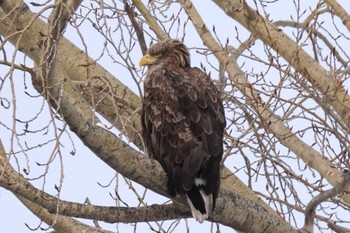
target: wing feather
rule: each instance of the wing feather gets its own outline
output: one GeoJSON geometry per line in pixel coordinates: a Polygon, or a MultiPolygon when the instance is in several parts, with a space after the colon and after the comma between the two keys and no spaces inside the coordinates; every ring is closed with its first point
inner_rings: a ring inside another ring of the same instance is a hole
{"type": "MultiPolygon", "coordinates": [[[[145,94],[143,104],[142,117],[143,135],[148,151],[155,159],[159,161],[174,184],[177,193],[183,193],[190,190],[193,187],[196,177],[201,176],[207,177],[213,174],[219,175],[219,165],[222,155],[223,150],[222,146],[223,136],[223,132],[225,125],[224,111],[220,99],[218,91],[210,79],[204,72],[197,68],[183,68],[159,67],[154,71],[150,70],[146,76],[145,85],[145,94]]],[[[207,185],[205,193],[213,193],[215,198],[217,194],[219,185],[218,175],[214,180],[208,180],[214,184],[207,185]]]]}

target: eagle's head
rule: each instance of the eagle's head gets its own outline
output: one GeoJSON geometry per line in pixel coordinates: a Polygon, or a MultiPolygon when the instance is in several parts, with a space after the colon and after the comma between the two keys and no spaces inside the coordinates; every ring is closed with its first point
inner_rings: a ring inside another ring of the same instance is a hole
{"type": "Polygon", "coordinates": [[[139,64],[140,66],[160,64],[160,63],[169,64],[182,67],[186,67],[190,66],[190,55],[185,45],[181,41],[173,39],[167,39],[153,45],[149,48],[148,53],[142,57],[139,64]]]}

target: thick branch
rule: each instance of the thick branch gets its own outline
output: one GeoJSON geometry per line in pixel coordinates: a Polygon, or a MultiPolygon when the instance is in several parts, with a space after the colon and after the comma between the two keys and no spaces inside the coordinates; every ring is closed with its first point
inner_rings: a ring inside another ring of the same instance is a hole
{"type": "Polygon", "coordinates": [[[305,220],[303,228],[298,231],[302,232],[313,233],[314,231],[314,219],[316,215],[316,210],[317,206],[328,199],[336,196],[343,192],[350,190],[350,173],[346,172],[347,173],[343,173],[343,179],[342,183],[326,191],[321,192],[321,193],[312,199],[307,206],[305,212],[305,220]]]}
{"type": "Polygon", "coordinates": [[[113,232],[109,231],[90,226],[82,223],[70,217],[68,217],[56,214],[52,214],[50,213],[45,209],[38,205],[33,202],[29,201],[23,197],[17,196],[18,199],[39,218],[44,221],[47,225],[51,226],[57,233],[111,233],[113,232]]]}
{"type": "MultiPolygon", "coordinates": [[[[138,114],[134,114],[135,110],[140,106],[140,98],[133,93],[130,89],[119,81],[112,75],[68,40],[62,37],[57,44],[59,48],[56,55],[58,60],[61,61],[62,70],[64,70],[73,82],[76,83],[85,100],[90,103],[96,111],[97,111],[128,137],[130,141],[142,148],[142,143],[139,134],[141,128],[138,114]]],[[[41,49],[47,37],[47,24],[37,17],[40,15],[32,13],[26,5],[20,0],[3,0],[0,5],[0,34],[5,37],[5,42],[9,41],[13,44],[21,51],[31,58],[36,64],[40,64],[40,61],[42,53],[41,49]]],[[[43,85],[39,79],[37,85],[43,85]]]]}
{"type": "Polygon", "coordinates": [[[42,191],[37,189],[33,186],[22,176],[18,173],[14,171],[12,167],[8,162],[3,145],[0,139],[0,186],[12,191],[21,202],[33,213],[37,216],[48,225],[55,229],[57,232],[64,233],[83,233],[87,232],[96,233],[111,233],[108,231],[106,231],[89,226],[71,218],[57,214],[56,211],[52,211],[52,213],[49,213],[48,210],[43,208],[40,203],[44,201],[51,205],[54,209],[58,209],[56,204],[58,200],[42,191]],[[30,197],[27,199],[24,197],[30,197]]]}
{"type": "Polygon", "coordinates": [[[314,149],[308,145],[295,135],[290,128],[284,125],[280,117],[274,114],[262,100],[259,95],[259,93],[248,81],[238,65],[231,59],[227,55],[226,50],[219,45],[206,27],[203,21],[192,3],[188,0],[180,0],[181,3],[190,17],[198,32],[206,46],[212,51],[215,51],[214,54],[220,63],[225,65],[226,71],[228,72],[229,76],[240,90],[248,99],[260,118],[262,118],[261,122],[266,122],[265,128],[266,127],[279,139],[281,143],[287,147],[306,162],[310,167],[315,169],[333,185],[339,184],[342,180],[342,175],[340,171],[332,166],[331,162],[322,156],[314,149]]]}
{"type": "MultiPolygon", "coordinates": [[[[115,125],[121,130],[126,129],[126,133],[131,141],[143,148],[139,136],[140,124],[139,115],[133,113],[139,105],[139,98],[136,100],[133,94],[126,89],[119,91],[120,83],[97,64],[90,60],[85,64],[90,64],[89,66],[79,65],[79,61],[83,61],[87,59],[80,50],[64,38],[60,38],[58,46],[57,59],[61,62],[60,66],[64,72],[66,77],[76,83],[75,87],[79,87],[79,92],[83,94],[85,102],[87,101],[106,118],[113,122],[117,118],[128,119],[126,126],[118,123],[115,125]],[[86,69],[92,74],[100,74],[97,76],[92,76],[87,85],[83,78],[87,78],[86,73],[86,69]],[[96,107],[92,102],[93,99],[99,103],[96,107]],[[118,97],[120,92],[123,92],[122,97],[118,97]],[[129,104],[138,102],[135,106],[129,104]],[[112,110],[116,108],[117,114],[112,110]],[[74,57],[69,55],[74,53],[74,57]],[[91,97],[95,94],[94,98],[91,97]]],[[[146,184],[137,178],[145,178],[142,167],[138,167],[137,164],[141,164],[157,173],[150,176],[155,177],[159,176],[159,170],[154,169],[155,165],[153,161],[150,162],[147,158],[142,156],[124,143],[116,143],[113,135],[99,128],[89,124],[85,126],[82,123],[82,128],[88,131],[87,127],[90,127],[92,131],[87,135],[91,135],[92,139],[91,145],[97,145],[95,149],[91,149],[97,152],[102,159],[119,172],[124,171],[119,167],[130,161],[131,166],[127,168],[131,171],[130,172],[122,173],[144,185],[146,184]],[[115,153],[102,155],[99,151],[99,143],[95,144],[93,140],[101,140],[101,145],[104,145],[105,137],[111,144],[111,148],[115,153]],[[119,156],[120,154],[131,155],[124,158],[119,156]],[[95,136],[102,132],[100,137],[95,136]],[[133,172],[137,170],[141,173],[133,172]],[[117,148],[121,146],[120,150],[117,148]]],[[[19,16],[13,15],[13,22],[17,27],[11,27],[11,23],[0,22],[0,32],[4,35],[20,32],[22,28],[25,28],[22,37],[12,36],[9,39],[15,43],[19,40],[19,47],[28,55],[39,63],[39,46],[45,38],[37,35],[44,35],[46,25],[40,19],[35,19],[31,25],[25,24],[36,16],[25,7],[24,13],[19,16]]],[[[224,169],[222,188],[232,191],[242,189],[246,186],[229,171],[224,169]]],[[[78,108],[80,112],[75,115],[77,121],[82,116],[89,116],[92,122],[94,118],[88,107],[83,106],[84,101],[72,98],[70,102],[78,108]]],[[[269,209],[251,190],[245,188],[246,191],[241,194],[259,203],[269,209]],[[247,195],[248,191],[252,195],[247,195]]],[[[41,80],[35,78],[33,84],[40,90],[41,80]]],[[[71,95],[77,95],[73,87],[69,87],[71,95]]],[[[152,189],[158,192],[165,193],[160,187],[152,189]]],[[[5,12],[0,11],[0,16],[3,17],[5,12]]],[[[16,5],[15,1],[6,3],[16,5]]],[[[79,129],[78,125],[73,128],[79,129]]]]}
{"type": "Polygon", "coordinates": [[[159,39],[160,40],[164,40],[168,38],[168,36],[162,29],[158,24],[155,17],[150,13],[146,6],[145,6],[141,0],[134,0],[132,1],[135,6],[140,12],[147,22],[147,23],[150,27],[151,30],[156,34],[159,39]]]}
{"type": "Polygon", "coordinates": [[[329,104],[333,107],[349,130],[350,130],[350,97],[344,87],[342,82],[334,76],[330,74],[317,62],[281,30],[275,26],[261,15],[247,5],[245,1],[231,0],[213,0],[226,14],[236,20],[249,30],[253,35],[260,39],[266,44],[272,47],[276,51],[306,78],[313,84],[315,88],[321,91],[329,104]]]}
{"type": "MultiPolygon", "coordinates": [[[[131,222],[152,221],[191,216],[188,207],[176,205],[154,205],[147,207],[132,208],[122,207],[105,207],[68,202],[60,200],[34,187],[22,176],[15,171],[7,162],[3,149],[0,152],[0,185],[13,193],[39,205],[51,213],[75,217],[86,218],[110,222],[131,222]]],[[[295,232],[295,230],[287,223],[255,203],[235,194],[225,191],[221,191],[217,200],[217,206],[213,214],[211,215],[210,220],[247,232],[258,233],[263,229],[267,233],[284,233],[288,228],[288,232],[295,232]]]]}
{"type": "Polygon", "coordinates": [[[191,216],[189,210],[184,210],[177,205],[154,205],[147,207],[132,208],[130,207],[107,207],[75,203],[61,200],[43,191],[36,188],[26,179],[20,174],[16,172],[8,162],[5,153],[5,152],[0,139],[0,186],[7,189],[16,195],[22,201],[24,201],[35,214],[42,216],[44,221],[51,225],[54,223],[49,221],[51,221],[52,215],[48,215],[47,211],[57,217],[60,215],[98,220],[114,223],[115,222],[122,222],[126,223],[131,222],[139,222],[172,219],[191,216]],[[45,208],[41,214],[38,209],[45,208]]]}
{"type": "Polygon", "coordinates": [[[51,36],[54,38],[58,38],[63,32],[66,27],[68,22],[70,18],[74,12],[79,6],[82,1],[83,0],[72,0],[66,1],[60,0],[56,0],[55,7],[51,14],[49,18],[49,22],[50,26],[52,29],[51,36]]]}
{"type": "Polygon", "coordinates": [[[341,19],[343,23],[347,28],[350,33],[350,16],[342,6],[335,0],[324,0],[325,3],[329,5],[332,9],[333,12],[341,19]]]}

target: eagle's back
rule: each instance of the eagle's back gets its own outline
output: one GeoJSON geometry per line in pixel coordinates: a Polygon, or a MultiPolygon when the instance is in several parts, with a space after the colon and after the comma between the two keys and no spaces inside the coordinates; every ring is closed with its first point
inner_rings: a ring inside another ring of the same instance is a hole
{"type": "MultiPolygon", "coordinates": [[[[212,207],[214,208],[220,184],[220,163],[223,152],[223,134],[226,122],[225,123],[224,111],[219,92],[208,76],[201,69],[189,67],[175,67],[159,64],[151,67],[145,78],[144,87],[144,96],[142,112],[142,118],[143,136],[148,153],[160,163],[169,177],[168,188],[171,194],[186,194],[190,198],[197,199],[200,190],[212,199],[212,207]]],[[[200,200],[192,205],[206,205],[198,211],[207,213],[208,204],[200,200]]]]}

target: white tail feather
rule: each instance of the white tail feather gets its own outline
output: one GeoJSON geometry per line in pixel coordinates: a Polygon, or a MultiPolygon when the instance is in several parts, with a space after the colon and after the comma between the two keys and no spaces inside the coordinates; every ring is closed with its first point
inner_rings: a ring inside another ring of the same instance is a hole
{"type": "Polygon", "coordinates": [[[200,211],[195,208],[192,202],[187,195],[187,200],[191,209],[192,214],[195,219],[201,223],[208,218],[209,209],[210,205],[210,196],[206,194],[205,193],[203,190],[200,190],[200,193],[204,201],[205,205],[206,214],[202,214],[200,211]]]}

